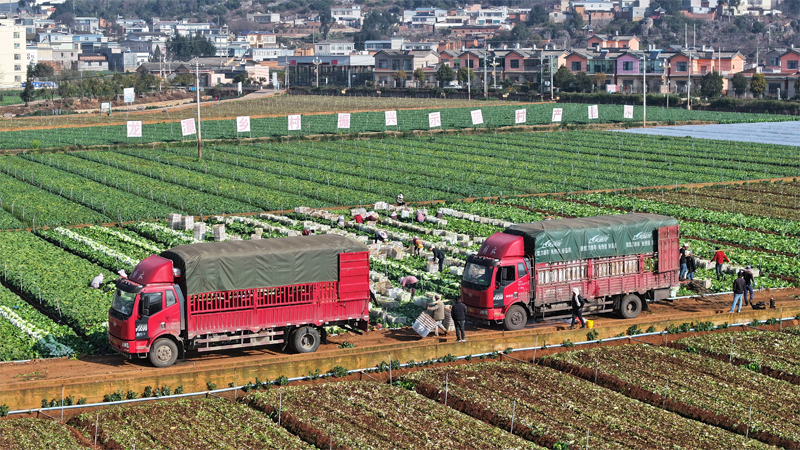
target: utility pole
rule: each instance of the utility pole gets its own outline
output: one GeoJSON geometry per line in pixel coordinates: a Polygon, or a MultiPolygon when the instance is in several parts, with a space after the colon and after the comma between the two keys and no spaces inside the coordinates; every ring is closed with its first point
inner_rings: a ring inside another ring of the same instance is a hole
{"type": "Polygon", "coordinates": [[[691,86],[692,62],[692,57],[691,50],[689,51],[688,72],[688,79],[687,102],[687,110],[691,110],[691,86]]]}
{"type": "Polygon", "coordinates": [[[646,76],[646,54],[644,52],[642,60],[643,84],[643,128],[646,128],[646,97],[647,93],[646,76]]]}
{"type": "Polygon", "coordinates": [[[549,64],[550,82],[550,100],[553,101],[554,90],[553,85],[553,56],[551,55],[549,56],[548,57],[549,64]]]}
{"type": "Polygon", "coordinates": [[[483,79],[484,89],[484,98],[488,97],[488,86],[487,82],[488,74],[488,48],[489,50],[488,43],[485,48],[483,66],[484,64],[484,75],[483,79]]]}
{"type": "Polygon", "coordinates": [[[196,88],[197,96],[196,94],[197,104],[197,137],[198,155],[198,159],[202,159],[202,146],[201,139],[200,106],[200,80],[199,76],[200,74],[199,69],[200,65],[198,56],[196,63],[196,88]]]}

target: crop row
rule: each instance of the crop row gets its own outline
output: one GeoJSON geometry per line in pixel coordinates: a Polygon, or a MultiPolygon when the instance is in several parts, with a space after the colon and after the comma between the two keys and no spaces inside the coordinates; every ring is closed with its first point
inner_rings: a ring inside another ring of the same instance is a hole
{"type": "Polygon", "coordinates": [[[87,337],[87,352],[93,352],[107,347],[107,313],[113,293],[89,288],[89,283],[94,276],[102,272],[109,281],[112,276],[110,272],[39,238],[30,232],[0,232],[0,261],[4,283],[23,293],[31,301],[39,302],[51,318],[70,326],[78,335],[87,337]]]}
{"type": "Polygon", "coordinates": [[[749,428],[749,434],[755,436],[760,433],[790,442],[795,449],[800,441],[800,387],[724,362],[679,350],[649,345],[636,345],[599,348],[561,353],[548,358],[566,362],[611,376],[664,398],[698,408],[718,416],[722,420],[732,422],[738,428],[749,428]]]}
{"type": "Polygon", "coordinates": [[[69,356],[83,351],[83,344],[81,340],[72,329],[64,325],[58,325],[5,287],[0,286],[0,327],[3,337],[0,347],[0,361],[22,360],[35,358],[69,356]]]}
{"type": "Polygon", "coordinates": [[[512,363],[497,363],[491,362],[423,370],[411,374],[405,378],[416,384],[417,391],[484,420],[489,419],[495,425],[510,429],[513,421],[514,433],[543,444],[554,442],[575,443],[568,448],[614,449],[623,448],[672,449],[735,448],[771,448],[765,445],[702,423],[685,419],[678,415],[626,397],[622,394],[596,386],[590,382],[544,367],[512,363]]]}
{"type": "MultiPolygon", "coordinates": [[[[337,114],[328,114],[303,116],[301,131],[288,131],[288,116],[260,118],[251,118],[251,133],[236,133],[236,120],[203,120],[202,125],[203,137],[207,139],[237,139],[243,137],[264,137],[294,135],[348,133],[425,130],[429,129],[428,113],[439,112],[441,116],[441,129],[490,128],[515,125],[515,110],[524,109],[528,112],[525,125],[551,124],[553,104],[518,104],[514,105],[484,106],[411,110],[397,110],[397,126],[386,126],[384,111],[351,113],[350,129],[337,128],[337,114]],[[482,109],[484,124],[472,125],[471,110],[482,109]]],[[[126,125],[113,125],[89,127],[43,129],[2,132],[3,139],[0,148],[13,149],[36,147],[59,147],[83,145],[103,145],[148,142],[179,141],[188,139],[182,136],[180,122],[144,123],[142,138],[126,138],[126,125]]],[[[785,116],[679,110],[651,107],[648,112],[650,120],[667,122],[681,120],[702,120],[728,123],[789,120],[785,116]]],[[[563,111],[563,124],[574,123],[623,122],[623,107],[619,105],[598,105],[600,119],[589,121],[587,105],[573,104],[560,104],[563,111]]],[[[637,114],[642,114],[639,107],[637,114]]]]}

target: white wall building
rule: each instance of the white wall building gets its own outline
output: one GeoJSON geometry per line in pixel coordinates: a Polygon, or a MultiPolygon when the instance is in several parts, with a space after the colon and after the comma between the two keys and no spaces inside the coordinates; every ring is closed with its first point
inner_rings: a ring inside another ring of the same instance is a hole
{"type": "Polygon", "coordinates": [[[25,81],[27,72],[26,63],[27,52],[26,45],[25,27],[21,26],[15,25],[13,19],[4,19],[0,21],[0,87],[18,87],[25,81]]]}

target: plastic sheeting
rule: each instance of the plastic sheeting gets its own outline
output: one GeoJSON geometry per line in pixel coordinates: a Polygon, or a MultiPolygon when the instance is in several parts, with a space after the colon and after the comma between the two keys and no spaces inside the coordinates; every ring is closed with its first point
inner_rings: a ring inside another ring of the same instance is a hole
{"type": "Polygon", "coordinates": [[[569,219],[560,219],[524,224],[516,224],[506,229],[505,233],[524,237],[525,253],[534,257],[536,263],[567,261],[581,259],[617,256],[644,253],[651,253],[657,250],[657,230],[661,227],[679,224],[676,219],[661,215],[638,213],[569,219]]]}
{"type": "Polygon", "coordinates": [[[332,234],[268,239],[190,244],[175,247],[162,253],[162,257],[172,260],[175,268],[181,270],[180,284],[188,296],[208,292],[261,288],[339,280],[339,253],[369,251],[364,244],[342,236],[332,234]]]}

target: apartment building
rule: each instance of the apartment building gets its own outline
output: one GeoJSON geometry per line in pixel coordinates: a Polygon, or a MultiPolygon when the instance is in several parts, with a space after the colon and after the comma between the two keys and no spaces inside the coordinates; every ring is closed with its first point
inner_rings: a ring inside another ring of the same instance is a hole
{"type": "Polygon", "coordinates": [[[0,19],[0,87],[18,87],[26,80],[26,59],[27,53],[26,44],[25,27],[16,25],[13,19],[0,19]]]}

